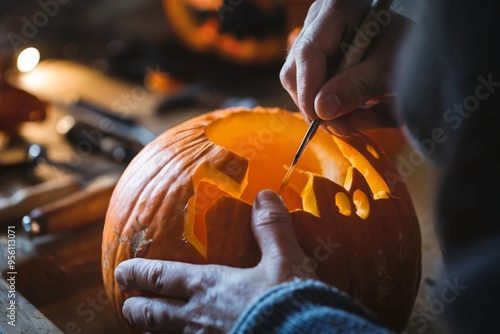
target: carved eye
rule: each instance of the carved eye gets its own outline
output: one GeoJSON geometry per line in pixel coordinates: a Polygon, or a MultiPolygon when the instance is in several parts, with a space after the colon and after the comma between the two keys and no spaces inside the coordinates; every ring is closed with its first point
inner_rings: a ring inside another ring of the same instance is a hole
{"type": "Polygon", "coordinates": [[[358,189],[354,191],[353,198],[353,202],[356,208],[356,213],[359,217],[363,219],[367,219],[370,213],[370,205],[369,200],[366,194],[362,191],[358,189]]]}

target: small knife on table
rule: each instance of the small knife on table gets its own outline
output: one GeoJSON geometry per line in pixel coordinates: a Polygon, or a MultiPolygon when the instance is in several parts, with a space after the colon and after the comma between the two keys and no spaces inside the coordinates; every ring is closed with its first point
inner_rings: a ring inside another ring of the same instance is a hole
{"type": "Polygon", "coordinates": [[[45,234],[62,232],[74,229],[95,223],[103,219],[106,213],[112,193],[121,174],[119,173],[111,173],[96,177],[83,189],[73,193],[63,198],[35,208],[27,215],[22,218],[22,223],[24,231],[31,237],[45,234]]]}
{"type": "Polygon", "coordinates": [[[74,165],[61,161],[55,161],[49,158],[45,149],[41,145],[31,144],[29,151],[30,158],[36,161],[37,166],[41,167],[45,164],[66,171],[70,171],[72,176],[79,181],[80,186],[78,190],[70,193],[65,196],[59,196],[35,206],[31,203],[24,207],[22,222],[24,230],[31,236],[48,233],[64,231],[84,225],[91,224],[100,218],[104,217],[112,191],[126,165],[113,163],[106,161],[94,161],[90,160],[74,165]]]}

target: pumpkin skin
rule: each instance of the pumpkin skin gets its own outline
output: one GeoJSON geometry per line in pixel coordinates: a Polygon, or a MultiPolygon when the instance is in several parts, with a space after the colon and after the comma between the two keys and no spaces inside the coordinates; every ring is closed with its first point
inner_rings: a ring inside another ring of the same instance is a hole
{"type": "MultiPolygon", "coordinates": [[[[120,313],[125,299],[140,293],[135,291],[122,291],[114,279],[114,270],[120,262],[136,257],[177,261],[199,264],[220,264],[238,267],[252,267],[258,263],[261,254],[250,228],[251,206],[256,195],[262,189],[278,189],[288,166],[308,126],[299,114],[275,108],[259,108],[252,109],[229,109],[214,111],[192,119],[165,132],[143,149],[127,167],[114,190],[105,221],[102,250],[103,281],[115,312],[128,330],[134,331],[120,313]]],[[[402,330],[408,319],[417,294],[421,273],[421,242],[418,220],[409,194],[390,161],[371,139],[359,133],[339,138],[319,130],[308,146],[282,196],[291,214],[294,229],[300,245],[313,264],[320,279],[347,292],[378,315],[386,325],[397,331],[402,330]]]]}
{"type": "Polygon", "coordinates": [[[193,51],[202,54],[210,54],[230,62],[245,65],[265,65],[283,60],[286,54],[287,38],[289,32],[296,26],[303,23],[309,7],[315,1],[311,0],[280,0],[276,1],[260,0],[234,0],[229,1],[217,0],[162,0],[165,14],[172,29],[182,43],[193,51]]]}

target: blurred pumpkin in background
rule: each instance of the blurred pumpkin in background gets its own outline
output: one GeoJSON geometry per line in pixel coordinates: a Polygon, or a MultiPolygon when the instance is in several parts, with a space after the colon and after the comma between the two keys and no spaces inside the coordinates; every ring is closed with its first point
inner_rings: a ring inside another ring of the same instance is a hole
{"type": "MultiPolygon", "coordinates": [[[[246,65],[266,65],[283,61],[286,57],[287,51],[299,34],[310,6],[315,0],[163,0],[163,5],[168,22],[181,42],[187,47],[196,53],[213,55],[231,63],[246,65]]],[[[387,127],[360,131],[377,142],[386,153],[392,156],[401,152],[408,144],[403,128],[399,127],[387,127]]]]}
{"type": "Polygon", "coordinates": [[[268,64],[283,60],[286,55],[288,34],[296,27],[302,25],[309,7],[315,0],[163,0],[163,5],[167,19],[174,32],[182,43],[195,52],[214,55],[231,62],[247,65],[252,64],[268,64]]]}

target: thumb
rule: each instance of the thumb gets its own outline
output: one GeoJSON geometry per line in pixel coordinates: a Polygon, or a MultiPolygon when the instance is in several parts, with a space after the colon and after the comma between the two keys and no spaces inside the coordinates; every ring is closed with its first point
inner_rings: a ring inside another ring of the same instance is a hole
{"type": "Polygon", "coordinates": [[[304,258],[305,256],[297,241],[291,222],[291,218],[287,208],[279,195],[275,192],[271,190],[263,190],[256,197],[252,210],[252,229],[258,243],[262,252],[262,261],[270,258],[283,257],[299,259],[304,258]]]}
{"type": "Polygon", "coordinates": [[[321,119],[328,120],[334,119],[346,114],[362,105],[368,100],[379,97],[390,90],[390,85],[388,71],[379,64],[374,64],[372,60],[368,60],[342,72],[337,74],[324,84],[318,93],[315,99],[315,109],[317,114],[321,119]]]}

